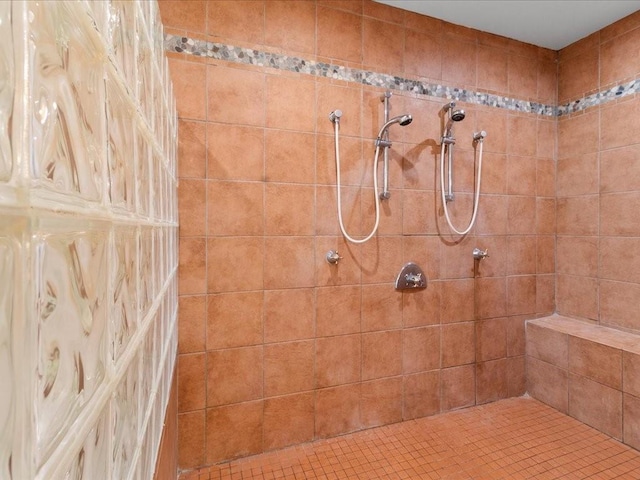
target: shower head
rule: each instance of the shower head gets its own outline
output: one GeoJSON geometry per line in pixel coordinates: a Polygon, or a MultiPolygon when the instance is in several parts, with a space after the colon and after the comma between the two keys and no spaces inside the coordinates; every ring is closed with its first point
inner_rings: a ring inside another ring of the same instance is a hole
{"type": "Polygon", "coordinates": [[[456,110],[451,113],[451,120],[456,122],[461,121],[465,118],[465,114],[464,110],[460,109],[456,110]]]}
{"type": "Polygon", "coordinates": [[[449,118],[446,124],[444,137],[451,137],[451,130],[454,122],[462,121],[465,117],[465,110],[461,109],[454,110],[455,106],[455,102],[450,102],[443,107],[443,112],[448,112],[449,118]]]}
{"type": "Polygon", "coordinates": [[[412,115],[408,114],[397,116],[392,118],[384,124],[380,130],[379,137],[383,134],[385,130],[395,123],[397,123],[401,126],[409,125],[412,121],[412,115]]]}

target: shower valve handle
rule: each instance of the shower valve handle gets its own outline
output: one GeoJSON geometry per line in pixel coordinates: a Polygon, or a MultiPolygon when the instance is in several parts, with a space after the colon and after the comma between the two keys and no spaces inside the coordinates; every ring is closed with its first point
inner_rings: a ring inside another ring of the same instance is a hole
{"type": "Polygon", "coordinates": [[[473,253],[473,255],[474,259],[479,260],[489,257],[488,250],[489,249],[482,250],[479,248],[474,248],[473,253]]]}
{"type": "Polygon", "coordinates": [[[333,250],[329,250],[326,255],[326,261],[331,264],[337,265],[338,263],[343,257],[340,256],[338,252],[333,250]]]}

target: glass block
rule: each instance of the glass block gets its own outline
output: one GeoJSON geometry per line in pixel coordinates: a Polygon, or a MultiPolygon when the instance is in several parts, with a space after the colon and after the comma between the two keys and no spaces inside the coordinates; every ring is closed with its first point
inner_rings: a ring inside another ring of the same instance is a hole
{"type": "Polygon", "coordinates": [[[105,231],[58,232],[54,225],[44,225],[32,238],[34,253],[34,296],[37,326],[37,377],[34,403],[36,424],[36,460],[39,465],[66,431],[71,423],[89,401],[104,378],[108,339],[106,326],[107,262],[107,236],[105,231]]]}
{"type": "MultiPolygon", "coordinates": [[[[30,25],[29,40],[30,63],[32,67],[30,80],[31,98],[31,134],[32,148],[30,173],[37,186],[95,202],[101,202],[102,196],[104,154],[104,68],[99,55],[95,55],[94,39],[78,26],[79,21],[76,10],[79,4],[56,2],[29,2],[30,25]]],[[[86,15],[80,19],[87,21],[86,15]]]]}
{"type": "Polygon", "coordinates": [[[155,290],[160,291],[164,286],[166,279],[166,253],[164,237],[164,232],[162,227],[153,228],[154,240],[154,263],[155,279],[157,283],[155,290]]]}
{"type": "Polygon", "coordinates": [[[156,220],[162,220],[163,216],[163,206],[165,194],[163,189],[164,177],[164,167],[162,159],[159,155],[154,152],[152,164],[153,178],[153,191],[152,195],[153,211],[153,215],[156,220]]]}
{"type": "Polygon", "coordinates": [[[111,349],[113,362],[117,362],[129,343],[130,339],[138,327],[138,312],[137,277],[138,269],[137,242],[137,232],[135,227],[123,227],[114,229],[112,259],[110,263],[110,314],[111,336],[111,349]]]}
{"type": "Polygon", "coordinates": [[[154,76],[153,59],[153,53],[146,33],[140,21],[137,22],[137,40],[136,61],[137,83],[137,97],[140,108],[151,131],[153,131],[153,80],[154,76]]]}
{"type": "Polygon", "coordinates": [[[110,0],[102,0],[98,1],[89,1],[88,4],[95,26],[95,28],[105,40],[108,38],[108,33],[109,11],[110,0]]]}
{"type": "Polygon", "coordinates": [[[141,323],[149,311],[155,296],[153,282],[153,268],[154,264],[153,257],[153,232],[151,228],[145,227],[140,228],[138,243],[139,289],[139,299],[138,303],[139,307],[139,320],[141,323]]]}
{"type": "Polygon", "coordinates": [[[150,202],[151,188],[152,184],[150,159],[151,149],[146,137],[139,129],[136,136],[136,189],[137,211],[140,215],[146,216],[150,216],[150,202]]]}
{"type": "Polygon", "coordinates": [[[63,478],[71,480],[81,479],[85,480],[115,478],[109,476],[109,453],[108,449],[109,443],[109,417],[108,408],[101,415],[97,422],[86,437],[82,447],[76,456],[72,464],[63,478]]]}
{"type": "Polygon", "coordinates": [[[113,470],[112,479],[127,479],[131,468],[134,454],[137,446],[140,416],[141,412],[139,408],[140,383],[142,378],[140,374],[140,367],[141,355],[139,352],[133,359],[115,392],[111,404],[111,425],[113,442],[112,453],[113,470]]]}
{"type": "Polygon", "coordinates": [[[0,377],[2,385],[0,389],[0,478],[13,479],[11,468],[12,460],[16,397],[16,386],[14,382],[14,367],[12,351],[12,336],[13,304],[15,277],[15,267],[16,259],[14,246],[12,240],[7,236],[0,235],[0,283],[2,287],[0,291],[0,377]]]}
{"type": "MultiPolygon", "coordinates": [[[[116,68],[129,87],[135,85],[135,28],[134,24],[135,16],[135,3],[128,0],[113,0],[109,6],[110,10],[108,30],[109,44],[110,55],[114,61],[116,68]]],[[[135,95],[135,90],[130,93],[135,95]]]]}
{"type": "Polygon", "coordinates": [[[142,429],[144,420],[148,414],[155,375],[155,370],[157,366],[154,363],[155,353],[154,349],[155,339],[155,322],[152,322],[143,343],[142,352],[140,390],[140,402],[139,409],[141,414],[140,423],[142,429]]]}
{"type": "Polygon", "coordinates": [[[0,37],[3,39],[0,43],[0,182],[6,182],[11,178],[13,162],[12,155],[12,149],[10,136],[11,128],[11,120],[13,112],[15,72],[14,67],[14,53],[12,39],[11,2],[0,2],[0,37]]]}
{"type": "Polygon", "coordinates": [[[109,181],[109,201],[113,207],[130,212],[135,212],[136,205],[135,200],[135,182],[134,171],[135,165],[133,161],[135,145],[133,132],[134,122],[131,113],[131,107],[114,79],[109,75],[106,88],[107,100],[106,108],[107,118],[107,154],[109,181]]]}

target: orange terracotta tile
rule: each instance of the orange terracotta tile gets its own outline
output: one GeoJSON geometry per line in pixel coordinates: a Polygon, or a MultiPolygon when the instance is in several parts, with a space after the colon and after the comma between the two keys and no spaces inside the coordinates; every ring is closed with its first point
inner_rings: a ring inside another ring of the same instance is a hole
{"type": "Polygon", "coordinates": [[[500,317],[506,315],[507,311],[507,286],[506,277],[495,277],[491,278],[479,278],[475,280],[475,317],[478,319],[500,317]]]}
{"type": "Polygon", "coordinates": [[[293,342],[266,345],[264,349],[264,394],[268,397],[295,393],[314,389],[314,357],[315,349],[313,340],[293,342]]]}
{"type": "Polygon", "coordinates": [[[205,428],[205,410],[178,414],[178,462],[181,469],[191,469],[200,467],[206,465],[205,428]]]}
{"type": "Polygon", "coordinates": [[[265,177],[268,182],[277,182],[311,184],[315,182],[315,138],[314,134],[306,133],[267,129],[265,133],[265,177]]]}
{"type": "Polygon", "coordinates": [[[280,184],[266,184],[265,189],[265,235],[313,235],[315,231],[315,218],[313,214],[315,203],[315,190],[313,186],[280,184]]]}
{"type": "Polygon", "coordinates": [[[507,318],[491,319],[483,320],[476,323],[476,335],[477,353],[476,357],[479,362],[503,358],[507,356],[507,318]]]}
{"type": "Polygon", "coordinates": [[[227,459],[259,453],[263,450],[263,401],[257,401],[208,409],[206,413],[206,458],[208,465],[227,459]]]}
{"type": "Polygon", "coordinates": [[[263,394],[263,346],[256,346],[212,351],[207,353],[207,407],[217,406],[260,399],[263,394]]]}
{"type": "Polygon", "coordinates": [[[526,275],[522,276],[513,276],[507,278],[507,313],[510,315],[518,315],[534,313],[536,308],[536,279],[535,275],[526,275]]]}
{"type": "Polygon", "coordinates": [[[267,451],[312,441],[314,433],[314,393],[309,393],[298,394],[266,399],[264,403],[264,450],[267,451]]]}
{"type": "Polygon", "coordinates": [[[266,127],[273,128],[300,131],[313,132],[315,128],[316,116],[314,108],[300,108],[300,105],[313,105],[315,101],[315,82],[308,80],[305,76],[293,77],[274,75],[267,75],[266,80],[266,127]]]}
{"type": "Polygon", "coordinates": [[[569,415],[583,422],[616,439],[622,439],[622,392],[611,388],[577,375],[569,374],[569,415]],[[598,398],[599,402],[594,402],[593,398],[598,398]]]}
{"type": "Polygon", "coordinates": [[[381,425],[385,425],[401,421],[402,417],[402,378],[396,377],[375,380],[361,383],[361,391],[360,412],[361,424],[363,428],[368,428],[381,425]]]}
{"type": "Polygon", "coordinates": [[[314,250],[313,237],[266,237],[264,244],[264,288],[269,289],[310,287],[314,285],[314,270],[311,266],[314,260],[314,250]]]}
{"type": "Polygon", "coordinates": [[[405,327],[411,327],[440,324],[441,288],[441,283],[437,281],[435,282],[429,282],[426,289],[407,290],[403,291],[402,298],[403,303],[402,312],[402,320],[405,327]]]}
{"type": "Polygon", "coordinates": [[[464,298],[468,300],[474,297],[474,281],[470,279],[464,279],[460,280],[441,281],[441,323],[453,323],[474,320],[474,307],[473,303],[469,301],[461,302],[460,299],[464,298]]]}
{"type": "Polygon", "coordinates": [[[623,410],[623,442],[637,449],[640,444],[640,399],[631,395],[625,394],[623,401],[624,405],[623,410]]]}
{"type": "Polygon", "coordinates": [[[593,319],[598,319],[599,289],[597,279],[593,278],[558,274],[557,279],[557,311],[561,314],[580,318],[593,319]]]}
{"type": "Polygon", "coordinates": [[[264,290],[264,337],[265,343],[307,339],[314,337],[315,327],[315,293],[313,289],[288,289],[284,290],[264,290]]]}
{"type": "Polygon", "coordinates": [[[365,68],[369,68],[375,71],[386,73],[402,71],[404,62],[403,53],[403,43],[398,41],[404,34],[404,28],[400,25],[389,23],[390,18],[384,17],[382,21],[376,19],[364,17],[363,20],[362,30],[363,40],[363,57],[362,61],[365,68]]]}
{"type": "Polygon", "coordinates": [[[288,51],[314,53],[315,49],[315,5],[311,2],[269,1],[265,3],[265,44],[272,46],[282,48],[288,51]]]}
{"type": "Polygon", "coordinates": [[[402,333],[399,329],[394,331],[388,331],[368,333],[362,335],[362,380],[369,380],[400,375],[402,372],[403,354],[402,333]]]}
{"type": "Polygon", "coordinates": [[[322,6],[317,6],[317,54],[323,56],[353,62],[362,62],[362,17],[352,13],[322,6]]]}
{"type": "Polygon", "coordinates": [[[179,265],[178,269],[179,281],[179,295],[201,294],[206,292],[206,241],[202,238],[181,238],[179,246],[179,265]]]}
{"type": "Polygon", "coordinates": [[[206,338],[207,350],[256,345],[263,343],[263,292],[235,292],[207,296],[207,319],[206,338]]]}
{"type": "Polygon", "coordinates": [[[320,338],[316,340],[316,388],[320,388],[361,381],[361,341],[359,335],[344,335],[342,336],[320,338]]]}
{"type": "Polygon", "coordinates": [[[637,59],[628,55],[629,48],[633,48],[632,45],[637,45],[640,38],[640,29],[636,28],[618,36],[611,40],[603,42],[600,47],[600,81],[602,86],[612,84],[620,79],[632,76],[637,73],[638,65],[637,59]]]}
{"type": "Polygon", "coordinates": [[[532,58],[515,54],[510,54],[508,60],[508,80],[509,94],[517,98],[525,98],[535,99],[538,91],[537,84],[537,68],[530,68],[537,63],[532,58]]]}
{"type": "Polygon", "coordinates": [[[207,77],[206,66],[201,64],[193,63],[170,58],[169,64],[176,102],[177,114],[180,119],[201,120],[206,120],[206,81],[207,77]]]}
{"type": "Polygon", "coordinates": [[[259,128],[225,124],[209,123],[207,127],[207,178],[219,180],[229,180],[262,181],[264,173],[264,162],[265,150],[264,129],[259,128]]]}
{"type": "Polygon", "coordinates": [[[178,188],[178,207],[180,220],[179,233],[181,237],[196,236],[204,236],[206,233],[206,182],[203,180],[182,179],[179,183],[178,188]]]}
{"type": "Polygon", "coordinates": [[[622,350],[573,336],[569,336],[569,372],[585,377],[617,390],[622,390],[622,350]]]}
{"type": "Polygon", "coordinates": [[[172,28],[202,33],[205,33],[205,26],[207,2],[199,0],[186,2],[173,0],[160,0],[158,5],[163,24],[165,28],[172,28]]]}
{"type": "Polygon", "coordinates": [[[407,374],[430,370],[434,370],[440,367],[440,361],[441,335],[439,326],[429,326],[403,330],[403,373],[407,374]]]}
{"type": "Polygon", "coordinates": [[[403,420],[413,419],[435,414],[440,412],[441,408],[440,401],[440,373],[437,371],[431,371],[404,376],[404,391],[403,420]]]}
{"type": "MultiPolygon", "coordinates": [[[[637,330],[640,326],[634,305],[635,300],[640,292],[640,288],[637,284],[631,283],[617,282],[605,280],[601,280],[597,288],[594,286],[593,291],[598,291],[599,297],[592,302],[599,303],[600,311],[600,321],[604,324],[612,326],[632,329],[637,330]]],[[[598,318],[594,316],[590,318],[598,318]]]]}
{"type": "Polygon", "coordinates": [[[355,333],[360,333],[361,315],[361,286],[339,286],[337,287],[327,287],[316,289],[316,318],[317,326],[316,333],[318,337],[355,333]]]}
{"type": "Polygon", "coordinates": [[[568,413],[568,401],[569,397],[568,382],[568,372],[555,366],[528,356],[527,359],[527,391],[533,397],[551,406],[564,413],[568,413]]]}
{"type": "Polygon", "coordinates": [[[404,59],[405,63],[404,70],[408,73],[437,80],[442,78],[442,56],[441,41],[439,36],[433,34],[431,30],[418,31],[412,30],[405,30],[405,36],[404,59]]]}
{"type": "Polygon", "coordinates": [[[205,295],[199,296],[180,296],[178,299],[178,353],[191,353],[200,352],[205,350],[206,299],[205,295]]]}
{"type": "Polygon", "coordinates": [[[477,69],[478,79],[478,87],[482,89],[487,89],[496,92],[508,92],[508,59],[503,50],[500,49],[482,45],[478,47],[478,54],[477,59],[478,65],[477,69]]]}
{"type": "Polygon", "coordinates": [[[265,34],[264,30],[265,18],[265,0],[256,1],[238,0],[221,0],[214,3],[209,3],[207,11],[207,33],[221,37],[236,40],[252,43],[263,43],[265,34]]]}
{"type": "Polygon", "coordinates": [[[549,328],[545,328],[536,324],[527,323],[527,341],[526,352],[527,356],[535,358],[560,368],[564,370],[568,369],[568,335],[549,328]]]}
{"type": "Polygon", "coordinates": [[[177,372],[178,382],[178,411],[182,413],[191,411],[204,409],[206,401],[206,367],[205,362],[206,358],[204,353],[196,354],[184,354],[178,356],[178,368],[177,372]]]}
{"type": "Polygon", "coordinates": [[[362,290],[362,304],[361,317],[362,331],[374,331],[398,328],[402,326],[402,318],[403,294],[393,289],[388,285],[363,285],[362,290]]]}
{"type": "Polygon", "coordinates": [[[476,365],[476,403],[481,404],[497,400],[503,398],[507,398],[508,394],[508,380],[507,359],[500,359],[479,363],[476,365]]]}
{"type": "Polygon", "coordinates": [[[206,248],[208,265],[207,280],[207,292],[212,293],[219,293],[235,291],[245,291],[262,289],[264,285],[263,280],[263,266],[264,242],[261,237],[209,237],[206,248]]]}
{"type": "Polygon", "coordinates": [[[470,406],[475,404],[475,365],[466,365],[453,368],[442,369],[441,376],[442,404],[442,411],[447,411],[470,406]]]}
{"type": "Polygon", "coordinates": [[[444,82],[462,86],[467,86],[471,87],[476,85],[476,55],[477,47],[474,43],[464,40],[459,40],[450,35],[443,44],[442,53],[442,78],[444,82]]]}
{"type": "Polygon", "coordinates": [[[210,65],[207,74],[207,117],[209,121],[238,125],[265,126],[265,75],[259,71],[210,65]]]}
{"type": "MultiPolygon", "coordinates": [[[[476,338],[474,324],[470,322],[447,324],[442,326],[442,343],[441,362],[442,368],[452,367],[474,363],[476,359],[476,347],[475,349],[476,338]]],[[[443,409],[447,410],[454,407],[445,408],[443,405],[443,409]]]]}
{"type": "Polygon", "coordinates": [[[316,394],[315,438],[321,438],[330,437],[360,429],[360,384],[353,384],[318,390],[316,394]]]}
{"type": "Polygon", "coordinates": [[[186,120],[179,120],[178,125],[178,136],[179,140],[178,149],[178,178],[205,178],[206,174],[206,145],[206,124],[202,122],[194,122],[186,120]]]}

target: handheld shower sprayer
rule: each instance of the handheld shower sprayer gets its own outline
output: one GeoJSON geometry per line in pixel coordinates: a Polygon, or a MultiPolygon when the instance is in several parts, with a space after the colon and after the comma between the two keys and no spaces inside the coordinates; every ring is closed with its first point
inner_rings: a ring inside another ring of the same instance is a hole
{"type": "Polygon", "coordinates": [[[442,137],[441,145],[440,166],[440,176],[441,194],[444,212],[447,223],[453,232],[460,235],[466,235],[471,229],[475,222],[478,210],[482,168],[482,157],[483,141],[487,134],[484,130],[474,133],[472,138],[474,143],[478,144],[478,150],[477,183],[475,189],[472,217],[466,229],[462,230],[457,230],[452,224],[448,210],[448,202],[454,201],[453,186],[453,147],[455,143],[455,139],[452,131],[454,122],[458,122],[464,120],[465,116],[465,111],[461,109],[455,110],[455,102],[450,102],[442,108],[444,113],[448,115],[448,119],[446,123],[442,137]],[[445,172],[445,151],[448,158],[448,189],[445,194],[445,184],[444,180],[445,172]]]}
{"type": "Polygon", "coordinates": [[[373,172],[373,178],[375,209],[375,223],[370,233],[365,237],[361,239],[355,239],[346,232],[342,216],[341,193],[341,187],[339,133],[340,118],[342,115],[342,110],[335,110],[329,114],[330,121],[334,124],[335,144],[336,176],[336,186],[337,206],[339,225],[343,236],[349,241],[353,243],[364,243],[374,236],[378,228],[380,217],[380,199],[385,200],[390,198],[390,194],[388,190],[388,150],[392,144],[389,138],[388,131],[389,127],[397,123],[401,126],[409,125],[412,121],[412,116],[409,114],[400,115],[389,119],[389,99],[391,96],[391,91],[386,91],[383,97],[385,106],[384,113],[384,120],[385,122],[381,128],[375,141],[375,151],[372,168],[373,172]],[[379,193],[378,188],[378,161],[381,146],[384,150],[383,192],[379,193]]]}

